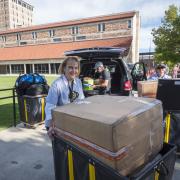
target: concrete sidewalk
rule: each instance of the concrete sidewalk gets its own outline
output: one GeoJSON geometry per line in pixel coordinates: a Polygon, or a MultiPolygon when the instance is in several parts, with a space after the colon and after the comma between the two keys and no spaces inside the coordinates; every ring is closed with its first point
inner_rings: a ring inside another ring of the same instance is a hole
{"type": "Polygon", "coordinates": [[[55,180],[54,176],[53,157],[52,151],[51,142],[48,137],[44,128],[44,125],[39,126],[35,129],[31,129],[25,128],[21,125],[15,128],[13,127],[6,130],[0,132],[0,180],[55,180]]]}
{"type": "MultiPolygon", "coordinates": [[[[25,128],[21,124],[15,128],[13,127],[6,130],[0,132],[0,180],[55,180],[54,176],[53,157],[52,151],[51,142],[48,137],[44,128],[44,125],[39,126],[35,129],[31,129],[25,128]]],[[[180,180],[180,159],[177,159],[174,174],[173,180],[180,180]]]]}

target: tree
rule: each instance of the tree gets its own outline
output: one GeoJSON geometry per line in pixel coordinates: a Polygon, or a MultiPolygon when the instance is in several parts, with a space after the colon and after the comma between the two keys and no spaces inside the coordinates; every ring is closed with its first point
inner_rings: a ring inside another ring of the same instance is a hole
{"type": "Polygon", "coordinates": [[[156,45],[155,52],[155,57],[158,62],[162,62],[162,61],[168,64],[168,65],[172,65],[178,63],[180,63],[180,9],[174,5],[170,5],[167,11],[165,11],[165,15],[162,21],[162,25],[159,28],[155,29],[155,27],[152,31],[153,39],[154,44],[156,45]]]}

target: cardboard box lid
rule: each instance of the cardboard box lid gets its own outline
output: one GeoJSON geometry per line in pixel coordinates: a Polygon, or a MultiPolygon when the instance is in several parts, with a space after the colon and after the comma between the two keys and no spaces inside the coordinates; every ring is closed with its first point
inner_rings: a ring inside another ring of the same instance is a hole
{"type": "MultiPolygon", "coordinates": [[[[119,122],[125,118],[138,115],[139,114],[151,108],[157,104],[158,104],[162,103],[158,100],[149,98],[140,98],[121,96],[120,96],[99,95],[86,98],[85,100],[74,103],[69,104],[64,106],[58,107],[53,110],[53,113],[61,113],[66,114],[69,116],[74,116],[82,119],[86,119],[89,121],[96,121],[96,122],[105,124],[110,125],[115,125],[115,123],[119,122]]],[[[56,117],[55,122],[59,120],[56,117]]]]}

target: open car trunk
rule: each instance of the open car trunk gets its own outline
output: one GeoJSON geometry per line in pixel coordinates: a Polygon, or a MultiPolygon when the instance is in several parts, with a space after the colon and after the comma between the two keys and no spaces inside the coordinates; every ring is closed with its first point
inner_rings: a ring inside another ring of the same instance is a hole
{"type": "MultiPolygon", "coordinates": [[[[124,77],[123,72],[123,70],[120,65],[118,61],[119,60],[105,60],[107,61],[99,60],[98,58],[98,62],[99,61],[103,62],[104,66],[109,70],[111,77],[111,93],[114,94],[121,94],[122,92],[123,87],[122,86],[123,83],[122,82],[124,77]]],[[[80,78],[83,82],[83,78],[85,77],[89,77],[94,79],[95,77],[95,72],[94,67],[97,60],[92,61],[84,60],[82,60],[81,63],[81,71],[80,78]]]]}
{"type": "Polygon", "coordinates": [[[77,56],[81,58],[81,70],[80,79],[81,77],[83,83],[83,77],[88,77],[93,79],[97,79],[95,77],[95,72],[94,67],[96,62],[101,61],[105,67],[110,72],[111,78],[111,83],[110,81],[111,86],[110,93],[112,94],[125,95],[129,95],[132,88],[130,81],[131,80],[130,73],[128,70],[127,66],[123,60],[122,61],[123,57],[127,56],[128,52],[128,48],[112,47],[95,47],[91,48],[87,48],[68,51],[64,52],[66,56],[77,56]]]}

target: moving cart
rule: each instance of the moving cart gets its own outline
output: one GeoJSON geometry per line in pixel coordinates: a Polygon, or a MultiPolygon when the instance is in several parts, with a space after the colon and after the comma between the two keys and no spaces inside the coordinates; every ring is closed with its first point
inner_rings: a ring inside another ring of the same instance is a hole
{"type": "Polygon", "coordinates": [[[164,141],[167,143],[171,143],[176,144],[178,152],[180,152],[180,133],[179,135],[180,129],[180,101],[179,103],[180,95],[180,79],[159,79],[158,82],[157,94],[156,98],[162,101],[163,108],[164,112],[165,117],[166,115],[165,122],[165,136],[164,141]]]}
{"type": "Polygon", "coordinates": [[[55,170],[55,174],[56,180],[146,180],[171,180],[172,178],[176,157],[176,146],[164,143],[163,148],[157,156],[153,160],[141,167],[135,172],[129,176],[124,176],[120,174],[116,171],[83,151],[76,146],[59,137],[55,137],[53,141],[54,166],[55,170]]]}

